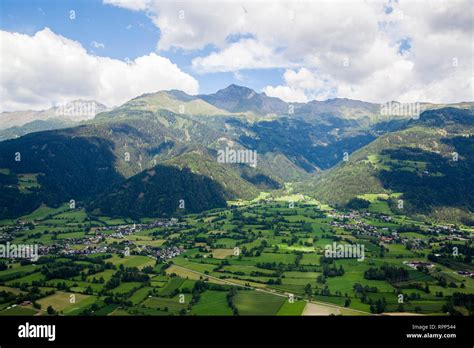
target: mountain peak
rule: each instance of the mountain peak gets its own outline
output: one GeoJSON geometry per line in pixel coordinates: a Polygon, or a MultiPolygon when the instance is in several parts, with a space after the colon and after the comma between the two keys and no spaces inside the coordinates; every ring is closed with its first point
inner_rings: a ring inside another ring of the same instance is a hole
{"type": "Polygon", "coordinates": [[[247,87],[232,84],[227,87],[216,92],[217,93],[206,95],[200,95],[198,97],[219,108],[231,112],[252,112],[256,114],[280,114],[286,112],[287,108],[286,103],[277,98],[269,97],[263,93],[258,93],[252,89],[247,87]]]}
{"type": "Polygon", "coordinates": [[[240,86],[235,84],[232,84],[227,87],[219,90],[214,94],[219,95],[239,96],[238,97],[253,95],[252,96],[257,94],[255,91],[249,88],[244,86],[240,86]]]}

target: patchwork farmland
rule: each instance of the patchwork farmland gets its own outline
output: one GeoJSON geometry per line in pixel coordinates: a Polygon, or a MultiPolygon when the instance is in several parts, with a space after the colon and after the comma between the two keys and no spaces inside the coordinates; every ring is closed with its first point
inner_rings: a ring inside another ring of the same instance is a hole
{"type": "Polygon", "coordinates": [[[42,207],[33,213],[16,220],[2,221],[2,235],[12,243],[40,245],[38,260],[2,260],[0,275],[0,315],[204,315],[268,315],[275,316],[326,315],[426,315],[473,314],[469,302],[474,293],[473,266],[468,258],[473,231],[464,226],[440,226],[425,220],[418,221],[392,213],[384,200],[371,197],[369,209],[360,211],[334,209],[312,201],[303,200],[290,204],[283,199],[241,202],[226,209],[216,209],[199,214],[183,215],[171,220],[149,218],[135,221],[90,215],[80,209],[42,207]],[[356,246],[363,255],[337,254],[356,246]],[[462,252],[453,255],[453,246],[462,252]]]}

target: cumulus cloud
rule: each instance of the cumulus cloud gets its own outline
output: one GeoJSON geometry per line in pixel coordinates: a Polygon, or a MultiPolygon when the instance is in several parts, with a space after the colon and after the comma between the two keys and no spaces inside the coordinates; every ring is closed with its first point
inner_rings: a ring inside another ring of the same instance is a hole
{"type": "Polygon", "coordinates": [[[267,95],[280,98],[281,99],[288,102],[307,102],[310,100],[324,100],[330,97],[332,81],[326,76],[324,76],[315,71],[311,71],[306,68],[301,68],[296,70],[288,69],[284,73],[283,78],[286,85],[275,86],[277,87],[269,86],[265,87],[264,91],[267,95]]]}
{"type": "Polygon", "coordinates": [[[300,89],[294,88],[287,86],[278,86],[274,87],[272,86],[268,86],[264,88],[264,92],[269,96],[279,98],[287,102],[299,102],[304,103],[308,102],[308,98],[305,93],[305,91],[300,89]]]}
{"type": "Polygon", "coordinates": [[[168,50],[177,48],[185,50],[198,50],[208,47],[214,47],[213,51],[193,60],[193,67],[197,73],[221,72],[260,68],[285,68],[288,74],[300,72],[299,68],[306,68],[316,79],[326,83],[322,88],[318,83],[314,88],[305,88],[282,75],[284,83],[279,86],[268,86],[265,91],[291,98],[302,99],[302,92],[308,98],[321,98],[327,95],[360,99],[377,102],[394,99],[406,101],[418,98],[435,102],[453,102],[474,99],[472,77],[472,46],[473,36],[471,0],[446,1],[441,0],[425,1],[369,1],[359,0],[303,2],[281,1],[217,1],[187,1],[181,2],[142,0],[134,0],[132,5],[128,0],[103,0],[108,4],[145,12],[161,32],[157,45],[157,50],[168,50]],[[408,42],[411,46],[400,51],[400,42],[408,42]],[[241,39],[237,41],[228,39],[241,35],[241,39]]]}
{"type": "Polygon", "coordinates": [[[119,105],[140,94],[169,89],[179,89],[192,94],[198,93],[198,81],[182,71],[168,59],[153,53],[135,59],[129,62],[92,55],[79,43],[56,34],[46,27],[32,36],[4,31],[0,31],[1,52],[0,73],[1,78],[0,93],[0,111],[9,111],[31,109],[44,109],[68,100],[79,99],[93,99],[110,106],[119,105]]]}
{"type": "Polygon", "coordinates": [[[281,55],[270,47],[265,46],[253,39],[245,39],[232,44],[220,51],[212,53],[208,56],[195,58],[192,62],[192,67],[199,73],[238,71],[244,69],[251,69],[272,68],[289,65],[281,55]]]}

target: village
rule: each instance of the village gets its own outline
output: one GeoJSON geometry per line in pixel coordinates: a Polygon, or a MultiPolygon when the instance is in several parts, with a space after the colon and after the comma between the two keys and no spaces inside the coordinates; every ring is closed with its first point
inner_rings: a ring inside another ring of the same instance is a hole
{"type": "MultiPolygon", "coordinates": [[[[402,244],[412,250],[427,248],[428,243],[425,239],[413,237],[411,238],[401,234],[398,228],[380,227],[374,226],[362,220],[365,219],[375,219],[384,222],[390,222],[394,223],[392,217],[384,214],[376,214],[365,211],[351,211],[347,213],[334,212],[328,213],[328,217],[335,219],[329,223],[332,227],[339,228],[352,233],[355,237],[363,237],[376,238],[379,245],[395,243],[402,244]]],[[[430,226],[418,232],[423,234],[436,236],[442,240],[448,240],[465,241],[469,239],[463,236],[463,232],[457,228],[452,226],[437,225],[435,226],[430,226]]]]}
{"type": "MultiPolygon", "coordinates": [[[[55,254],[67,256],[80,255],[86,255],[102,253],[122,253],[122,248],[115,244],[106,244],[106,238],[121,239],[125,245],[131,244],[126,237],[135,233],[156,228],[163,228],[174,226],[178,223],[178,219],[172,218],[170,219],[161,219],[148,223],[138,223],[118,225],[110,225],[92,228],[90,233],[86,234],[82,237],[78,237],[55,239],[53,244],[43,245],[41,243],[35,244],[38,256],[55,254]]],[[[7,243],[17,237],[19,233],[27,233],[35,228],[35,223],[17,220],[15,225],[2,226],[0,230],[0,243],[7,243]]],[[[168,259],[176,256],[183,252],[183,250],[175,247],[158,249],[155,256],[160,259],[168,259]]]]}

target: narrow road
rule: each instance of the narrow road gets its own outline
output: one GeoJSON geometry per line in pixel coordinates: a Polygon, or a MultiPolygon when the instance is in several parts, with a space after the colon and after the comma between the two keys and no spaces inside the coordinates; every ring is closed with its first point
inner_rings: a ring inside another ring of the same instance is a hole
{"type": "MultiPolygon", "coordinates": [[[[180,268],[185,270],[207,278],[216,280],[217,281],[226,283],[233,286],[244,288],[261,292],[281,297],[289,298],[289,293],[282,293],[277,290],[270,291],[270,290],[239,284],[225,279],[220,279],[220,278],[203,273],[181,266],[175,264],[171,264],[175,267],[180,268]]],[[[367,315],[367,314],[371,315],[371,313],[366,312],[346,307],[338,306],[334,304],[322,302],[320,301],[308,300],[301,296],[295,295],[294,296],[295,299],[300,299],[306,302],[316,304],[322,305],[334,308],[348,310],[360,313],[367,315]]]]}
{"type": "MultiPolygon", "coordinates": [[[[276,296],[288,298],[290,293],[283,293],[276,290],[271,291],[266,289],[259,288],[235,283],[231,281],[213,276],[197,271],[181,266],[177,265],[173,263],[165,262],[166,263],[173,266],[196,274],[206,278],[213,279],[217,281],[222,282],[234,286],[244,288],[261,292],[276,296]]],[[[294,295],[294,298],[302,300],[308,303],[318,304],[334,308],[348,310],[364,314],[365,315],[375,315],[370,313],[346,307],[339,306],[334,304],[311,300],[306,299],[302,296],[294,295]]],[[[142,250],[132,241],[128,239],[127,240],[136,246],[138,250],[142,250]]],[[[150,255],[146,255],[155,260],[157,260],[156,256],[150,255]]]]}

